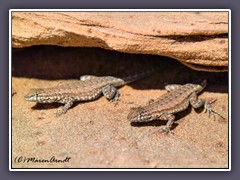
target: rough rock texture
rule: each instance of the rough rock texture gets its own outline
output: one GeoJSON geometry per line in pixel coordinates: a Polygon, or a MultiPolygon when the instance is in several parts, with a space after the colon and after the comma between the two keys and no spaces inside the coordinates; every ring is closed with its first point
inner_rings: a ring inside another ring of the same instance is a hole
{"type": "Polygon", "coordinates": [[[18,48],[26,47],[34,45],[50,45],[88,47],[100,47],[106,49],[129,53],[140,54],[151,54],[171,57],[196,70],[211,71],[228,71],[228,12],[14,12],[12,15],[12,46],[18,48]]]}
{"type": "Polygon", "coordinates": [[[198,72],[190,69],[177,62],[170,59],[166,60],[159,56],[128,54],[94,48],[68,48],[48,46],[38,46],[29,48],[17,49],[13,53],[12,74],[13,72],[12,85],[12,164],[14,168],[129,168],[228,168],[229,149],[228,144],[228,73],[222,73],[198,72]],[[42,104],[30,103],[24,100],[24,95],[32,88],[50,87],[58,84],[58,80],[77,79],[83,74],[104,75],[114,75],[123,76],[138,71],[142,68],[146,68],[153,63],[162,67],[169,66],[161,71],[145,79],[120,88],[120,92],[129,96],[121,96],[122,101],[134,102],[134,104],[127,104],[120,102],[116,107],[103,97],[95,101],[84,103],[77,103],[65,114],[57,118],[53,115],[61,105],[57,104],[42,104]],[[217,98],[217,102],[212,105],[213,109],[221,114],[225,119],[216,116],[214,121],[213,116],[209,117],[206,113],[189,108],[186,112],[177,115],[173,128],[174,134],[165,135],[160,133],[160,129],[167,121],[159,121],[139,126],[131,126],[127,118],[129,108],[145,104],[151,99],[155,99],[165,93],[164,84],[192,82],[199,79],[207,79],[208,85],[200,97],[208,99],[217,98]],[[35,158],[35,160],[50,160],[53,156],[60,161],[70,157],[68,162],[21,162],[21,158],[35,158]]]}

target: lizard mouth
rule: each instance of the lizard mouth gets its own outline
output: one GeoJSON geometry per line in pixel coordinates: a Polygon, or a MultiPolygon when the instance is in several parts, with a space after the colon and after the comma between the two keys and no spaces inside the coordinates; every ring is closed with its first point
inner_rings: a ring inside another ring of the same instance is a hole
{"type": "Polygon", "coordinates": [[[24,99],[31,102],[35,102],[36,100],[36,96],[31,96],[28,95],[24,96],[24,99]]]}
{"type": "Polygon", "coordinates": [[[152,117],[148,115],[138,114],[139,115],[131,116],[130,115],[127,117],[131,123],[139,123],[151,121],[152,118],[150,118],[152,117]]]}

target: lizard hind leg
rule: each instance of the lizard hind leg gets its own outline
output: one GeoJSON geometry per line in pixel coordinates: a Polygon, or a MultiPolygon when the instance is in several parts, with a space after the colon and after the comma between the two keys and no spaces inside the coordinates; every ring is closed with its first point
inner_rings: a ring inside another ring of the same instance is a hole
{"type": "Polygon", "coordinates": [[[209,101],[202,99],[198,99],[196,93],[193,93],[190,97],[190,102],[191,104],[195,109],[200,107],[203,106],[204,106],[204,112],[207,113],[208,113],[209,118],[212,113],[214,117],[215,120],[215,116],[214,116],[215,114],[219,116],[224,119],[225,119],[224,117],[212,109],[211,104],[215,102],[217,100],[215,99],[209,101]]]}
{"type": "Polygon", "coordinates": [[[192,93],[190,97],[189,98],[190,103],[193,107],[195,109],[199,108],[203,106],[204,106],[205,102],[205,100],[201,99],[198,98],[196,93],[192,93]]]}
{"type": "MultiPolygon", "coordinates": [[[[111,85],[107,85],[103,87],[102,92],[105,97],[109,100],[115,104],[115,107],[118,103],[119,101],[120,103],[120,92],[113,86],[111,85]]],[[[122,101],[121,99],[122,104],[123,103],[126,104],[130,105],[128,104],[133,104],[133,102],[122,101]]],[[[122,95],[129,95],[127,94],[121,94],[122,95]]]]}
{"type": "Polygon", "coordinates": [[[209,101],[205,100],[204,107],[204,112],[206,113],[207,111],[209,118],[212,113],[214,117],[214,121],[215,119],[215,114],[219,116],[223,119],[225,119],[222,115],[212,109],[211,104],[215,102],[217,99],[213,99],[209,101]]]}
{"type": "Polygon", "coordinates": [[[105,97],[109,100],[118,101],[119,99],[120,94],[119,94],[118,90],[113,86],[111,85],[107,85],[103,87],[102,92],[105,97]]]}

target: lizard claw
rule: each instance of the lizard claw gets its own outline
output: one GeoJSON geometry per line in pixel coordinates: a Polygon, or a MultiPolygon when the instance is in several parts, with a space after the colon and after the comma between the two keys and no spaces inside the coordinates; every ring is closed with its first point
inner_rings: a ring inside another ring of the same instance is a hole
{"type": "Polygon", "coordinates": [[[118,93],[122,96],[130,96],[130,94],[126,93],[118,93]]]}
{"type": "Polygon", "coordinates": [[[205,100],[204,107],[204,112],[209,114],[207,115],[210,117],[212,113],[214,117],[214,121],[215,119],[215,114],[216,114],[222,118],[225,119],[224,117],[215,111],[211,108],[211,104],[215,102],[217,99],[212,99],[214,100],[206,101],[205,100]]]}
{"type": "Polygon", "coordinates": [[[114,107],[118,105],[118,101],[119,103],[120,99],[111,99],[110,102],[114,104],[114,107]]]}

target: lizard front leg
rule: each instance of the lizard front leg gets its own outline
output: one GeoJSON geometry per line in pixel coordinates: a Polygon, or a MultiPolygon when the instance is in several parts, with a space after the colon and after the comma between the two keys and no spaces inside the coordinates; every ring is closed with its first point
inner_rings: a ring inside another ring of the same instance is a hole
{"type": "Polygon", "coordinates": [[[69,108],[71,108],[74,102],[74,99],[69,99],[65,101],[65,105],[57,111],[56,116],[56,117],[60,117],[59,116],[66,113],[69,108]]]}
{"type": "Polygon", "coordinates": [[[163,127],[161,128],[161,132],[165,133],[169,133],[171,130],[171,128],[174,122],[175,118],[176,117],[172,114],[165,113],[161,114],[160,118],[159,116],[158,118],[162,120],[168,120],[167,125],[166,123],[165,127],[163,127]]]}

